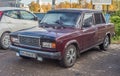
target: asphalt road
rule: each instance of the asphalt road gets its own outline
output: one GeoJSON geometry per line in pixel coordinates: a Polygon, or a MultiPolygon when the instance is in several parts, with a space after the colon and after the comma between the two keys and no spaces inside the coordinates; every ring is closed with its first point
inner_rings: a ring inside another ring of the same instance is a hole
{"type": "Polygon", "coordinates": [[[116,45],[112,44],[109,49],[108,51],[102,51],[97,48],[97,47],[90,50],[80,55],[82,56],[79,58],[74,66],[70,68],[63,68],[59,66],[59,62],[55,60],[46,60],[42,62],[36,61],[38,60],[30,59],[26,60],[16,56],[15,54],[16,53],[9,50],[0,50],[0,76],[120,76],[120,45],[116,45]]]}

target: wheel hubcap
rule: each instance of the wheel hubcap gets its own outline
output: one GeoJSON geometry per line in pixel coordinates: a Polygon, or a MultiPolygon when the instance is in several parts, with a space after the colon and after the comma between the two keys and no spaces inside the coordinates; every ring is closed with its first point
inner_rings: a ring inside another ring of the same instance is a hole
{"type": "Polygon", "coordinates": [[[10,44],[10,39],[9,35],[5,35],[3,38],[2,43],[4,47],[8,48],[10,44]]]}
{"type": "Polygon", "coordinates": [[[67,53],[67,57],[66,57],[67,59],[67,63],[71,65],[75,62],[76,58],[76,54],[75,49],[72,48],[71,47],[67,53]]]}
{"type": "Polygon", "coordinates": [[[106,37],[104,43],[105,48],[107,48],[109,44],[109,39],[110,38],[106,37]]]}

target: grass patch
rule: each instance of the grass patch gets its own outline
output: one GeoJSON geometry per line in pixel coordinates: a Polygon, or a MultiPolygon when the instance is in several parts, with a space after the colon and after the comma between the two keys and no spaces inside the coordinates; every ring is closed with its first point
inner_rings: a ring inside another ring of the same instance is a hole
{"type": "Polygon", "coordinates": [[[112,39],[112,43],[115,44],[120,44],[120,36],[116,36],[118,37],[113,37],[112,39]]]}
{"type": "Polygon", "coordinates": [[[111,19],[110,17],[112,23],[114,23],[115,27],[115,35],[112,39],[112,43],[116,44],[120,44],[120,10],[116,12],[111,15],[111,19]]]}

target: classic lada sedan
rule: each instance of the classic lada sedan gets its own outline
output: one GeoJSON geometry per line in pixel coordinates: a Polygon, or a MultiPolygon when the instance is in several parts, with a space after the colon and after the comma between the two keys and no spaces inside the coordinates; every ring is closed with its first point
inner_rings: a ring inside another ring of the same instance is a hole
{"type": "Polygon", "coordinates": [[[114,25],[111,23],[106,23],[106,22],[103,15],[101,11],[92,10],[84,9],[59,9],[55,10],[52,10],[47,12],[47,13],[40,23],[39,27],[31,28],[33,29],[24,30],[12,33],[10,36],[11,44],[10,49],[11,49],[16,52],[16,55],[21,57],[22,58],[34,58],[41,61],[44,59],[48,58],[49,59],[55,59],[59,60],[61,65],[64,67],[70,67],[74,65],[78,56],[83,52],[87,50],[96,46],[99,46],[101,50],[107,50],[108,47],[111,41],[111,38],[114,33],[114,25]]]}

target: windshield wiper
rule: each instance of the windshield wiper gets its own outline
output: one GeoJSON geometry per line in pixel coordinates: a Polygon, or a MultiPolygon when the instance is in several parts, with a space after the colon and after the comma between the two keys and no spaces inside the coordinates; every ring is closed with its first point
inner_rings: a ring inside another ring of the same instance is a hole
{"type": "Polygon", "coordinates": [[[59,20],[58,19],[55,23],[59,25],[60,26],[65,27],[63,24],[63,22],[59,20]]]}
{"type": "Polygon", "coordinates": [[[49,26],[49,24],[45,22],[41,22],[40,25],[41,27],[46,26],[44,27],[49,26]]]}
{"type": "Polygon", "coordinates": [[[63,25],[63,22],[59,20],[58,20],[54,22],[61,25],[63,25]]]}
{"type": "Polygon", "coordinates": [[[42,24],[48,25],[48,23],[44,22],[39,23],[42,24]]]}

